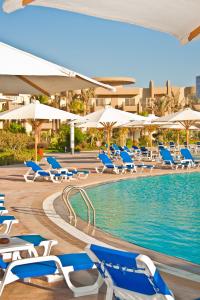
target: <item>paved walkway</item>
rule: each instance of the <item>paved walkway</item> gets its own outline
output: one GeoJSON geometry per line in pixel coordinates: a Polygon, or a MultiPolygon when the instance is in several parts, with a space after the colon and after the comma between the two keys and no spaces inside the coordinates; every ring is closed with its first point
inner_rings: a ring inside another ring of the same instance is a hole
{"type": "MultiPolygon", "coordinates": [[[[12,234],[38,233],[49,239],[57,239],[58,245],[54,247],[53,252],[54,254],[75,252],[79,252],[83,250],[85,246],[83,243],[61,230],[46,217],[42,209],[42,204],[44,199],[54,193],[62,190],[66,185],[66,183],[56,184],[49,182],[44,182],[24,183],[23,176],[27,169],[22,165],[16,165],[18,166],[1,167],[0,184],[0,192],[6,193],[6,206],[11,214],[15,215],[20,221],[12,230],[12,234]]],[[[72,293],[63,282],[48,284],[47,282],[36,280],[32,280],[30,284],[18,282],[11,284],[5,288],[4,292],[1,298],[3,300],[34,299],[46,300],[57,299],[59,300],[74,299],[72,293]]],[[[200,298],[200,288],[198,283],[176,277],[171,275],[163,274],[163,275],[169,286],[173,291],[177,300],[194,300],[200,298]]],[[[73,157],[68,154],[60,154],[56,155],[63,166],[74,166],[80,168],[91,169],[93,172],[95,167],[99,165],[95,153],[82,153],[73,157]]],[[[125,178],[123,175],[106,174],[102,175],[93,173],[85,180],[73,181],[73,184],[83,185],[92,184],[125,178]]],[[[85,274],[79,272],[73,276],[74,281],[78,283],[90,282],[94,280],[94,275],[89,272],[85,274]]],[[[97,300],[105,299],[105,287],[103,287],[98,295],[83,297],[78,298],[81,300],[97,300]]],[[[167,172],[175,172],[167,170],[167,171],[157,169],[151,174],[163,174],[167,172]]],[[[126,175],[127,178],[139,175],[126,175]]]]}

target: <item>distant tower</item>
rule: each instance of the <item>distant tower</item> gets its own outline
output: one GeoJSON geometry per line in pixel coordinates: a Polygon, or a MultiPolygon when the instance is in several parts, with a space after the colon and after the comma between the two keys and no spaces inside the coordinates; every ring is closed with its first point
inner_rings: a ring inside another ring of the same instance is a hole
{"type": "Polygon", "coordinates": [[[200,76],[196,76],[196,97],[200,98],[200,76]]]}
{"type": "Polygon", "coordinates": [[[154,98],[154,84],[153,80],[150,80],[149,85],[150,98],[154,98]]]}
{"type": "Polygon", "coordinates": [[[167,96],[171,96],[171,89],[170,82],[171,81],[167,80],[166,85],[167,92],[167,96]]]}

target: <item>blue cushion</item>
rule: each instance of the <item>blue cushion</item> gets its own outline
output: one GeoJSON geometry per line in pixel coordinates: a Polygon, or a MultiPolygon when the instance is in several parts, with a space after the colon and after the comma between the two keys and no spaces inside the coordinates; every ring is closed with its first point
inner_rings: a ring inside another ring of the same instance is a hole
{"type": "Polygon", "coordinates": [[[2,269],[6,269],[9,263],[3,261],[3,260],[0,256],[0,268],[2,269]]]}
{"type": "Polygon", "coordinates": [[[30,234],[32,235],[24,235],[14,236],[16,237],[26,241],[30,243],[34,244],[34,246],[39,246],[39,244],[43,241],[44,241],[48,240],[39,235],[34,235],[30,234]]]}
{"type": "Polygon", "coordinates": [[[4,207],[0,207],[1,212],[2,211],[7,209],[4,207]]]}
{"type": "Polygon", "coordinates": [[[0,203],[3,204],[4,204],[5,201],[4,200],[0,200],[0,203]]]}
{"type": "Polygon", "coordinates": [[[87,270],[91,269],[94,264],[93,263],[86,253],[76,253],[74,254],[68,254],[58,255],[58,257],[61,261],[61,262],[64,267],[72,265],[75,271],[83,270],[87,270]]]}
{"type": "Polygon", "coordinates": [[[53,157],[47,157],[48,164],[49,163],[52,167],[54,169],[61,169],[62,167],[58,161],[53,157]]]}
{"type": "Polygon", "coordinates": [[[161,277],[158,271],[155,272],[154,276],[150,278],[142,272],[145,269],[138,268],[136,261],[138,254],[134,253],[117,250],[103,247],[95,245],[91,245],[91,249],[101,262],[97,264],[98,269],[101,270],[101,274],[104,275],[103,272],[105,268],[110,275],[115,286],[135,292],[150,296],[158,293],[166,295],[171,295],[170,291],[161,277]],[[119,267],[114,269],[113,265],[119,267]],[[133,271],[127,271],[127,269],[131,269],[133,271]],[[101,264],[103,262],[103,268],[101,264]]]}
{"type": "Polygon", "coordinates": [[[0,216],[0,223],[1,225],[4,221],[9,220],[15,220],[15,217],[13,216],[0,216]]]}
{"type": "MultiPolygon", "coordinates": [[[[45,261],[47,262],[32,263],[24,265],[20,265],[15,267],[12,269],[12,273],[19,277],[21,279],[31,277],[36,277],[54,274],[55,273],[57,269],[56,265],[54,261],[45,261]]],[[[93,263],[88,256],[84,253],[79,253],[81,254],[65,254],[57,256],[60,260],[63,266],[63,267],[72,266],[74,266],[73,267],[75,271],[92,269],[93,263]]]]}

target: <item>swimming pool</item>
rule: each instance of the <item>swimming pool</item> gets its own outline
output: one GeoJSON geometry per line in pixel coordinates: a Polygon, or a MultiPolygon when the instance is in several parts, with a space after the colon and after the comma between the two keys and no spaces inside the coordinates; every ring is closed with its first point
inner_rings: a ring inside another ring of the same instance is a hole
{"type": "MultiPolygon", "coordinates": [[[[103,230],[132,243],[166,254],[184,259],[195,263],[200,264],[200,177],[200,173],[187,173],[183,174],[177,174],[160,176],[156,176],[134,179],[130,179],[102,185],[86,189],[96,209],[96,225],[103,230]]],[[[86,211],[79,195],[74,195],[72,202],[73,206],[80,217],[86,220],[86,211]]]]}

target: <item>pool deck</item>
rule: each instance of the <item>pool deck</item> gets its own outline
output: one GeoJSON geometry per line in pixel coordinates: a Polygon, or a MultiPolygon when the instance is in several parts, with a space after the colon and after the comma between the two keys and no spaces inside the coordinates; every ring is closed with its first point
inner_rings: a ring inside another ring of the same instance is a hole
{"type": "MultiPolygon", "coordinates": [[[[60,229],[60,228],[50,221],[43,211],[43,201],[49,196],[57,192],[61,192],[67,183],[56,184],[49,182],[42,182],[26,183],[23,178],[23,174],[27,171],[23,165],[14,165],[16,166],[0,167],[1,172],[0,179],[0,192],[6,194],[6,206],[10,213],[16,217],[21,222],[13,227],[11,234],[38,233],[49,239],[54,239],[58,241],[58,245],[53,248],[53,254],[67,253],[74,252],[79,252],[83,250],[86,244],[60,229]]],[[[1,300],[26,299],[32,300],[37,298],[42,300],[51,299],[65,300],[75,299],[72,294],[63,281],[51,284],[40,280],[32,280],[31,283],[26,283],[16,282],[9,285],[5,288],[1,300]]],[[[196,300],[200,299],[200,283],[175,276],[164,272],[162,274],[171,290],[172,290],[177,300],[196,300]]],[[[93,170],[100,165],[96,158],[96,154],[94,152],[77,154],[73,157],[69,154],[55,154],[63,166],[74,167],[93,170]]],[[[87,179],[72,181],[72,185],[79,185],[84,186],[103,183],[128,178],[132,178],[149,174],[146,170],[143,174],[128,174],[124,175],[106,174],[101,174],[93,173],[89,175],[87,179]]],[[[89,272],[87,274],[79,272],[73,276],[75,282],[87,283],[94,279],[94,275],[89,272]]],[[[80,300],[101,300],[105,299],[105,286],[103,286],[98,295],[79,297],[80,300]]],[[[170,169],[156,169],[152,171],[152,175],[158,175],[178,172],[170,169]]],[[[194,273],[200,274],[200,268],[194,267],[194,273]]],[[[184,261],[180,261],[180,269],[184,268],[184,261]]],[[[173,262],[175,268],[178,269],[177,260],[173,262]]]]}

